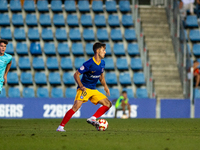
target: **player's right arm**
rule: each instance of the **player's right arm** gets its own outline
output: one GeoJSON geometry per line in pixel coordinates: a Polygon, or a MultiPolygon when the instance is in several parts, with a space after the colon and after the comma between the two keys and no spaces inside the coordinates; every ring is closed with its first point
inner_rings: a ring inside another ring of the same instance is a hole
{"type": "Polygon", "coordinates": [[[74,78],[76,82],[82,91],[85,91],[86,89],[83,85],[80,79],[80,77],[81,73],[77,70],[74,75],[74,78]]]}

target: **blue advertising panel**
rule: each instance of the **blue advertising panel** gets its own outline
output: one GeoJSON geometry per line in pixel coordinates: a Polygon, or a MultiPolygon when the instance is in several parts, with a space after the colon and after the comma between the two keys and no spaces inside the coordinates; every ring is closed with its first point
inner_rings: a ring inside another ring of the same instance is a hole
{"type": "Polygon", "coordinates": [[[190,100],[188,99],[163,99],[159,100],[161,101],[161,118],[190,118],[190,100]]]}
{"type": "Polygon", "coordinates": [[[196,118],[200,118],[200,99],[194,99],[194,117],[196,118]]]}
{"type": "MultiPolygon", "coordinates": [[[[0,118],[62,118],[69,109],[71,109],[75,99],[57,98],[3,98],[0,101],[0,118]]],[[[156,114],[155,116],[156,100],[154,99],[130,99],[131,111],[131,118],[155,118],[156,114]]],[[[88,102],[83,104],[81,108],[73,115],[73,118],[88,118],[92,116],[101,105],[95,105],[88,101],[88,102]]],[[[105,118],[114,118],[115,108],[113,105],[108,112],[101,117],[105,118]]],[[[122,111],[118,111],[118,113],[117,117],[121,117],[122,115],[122,111]]]]}

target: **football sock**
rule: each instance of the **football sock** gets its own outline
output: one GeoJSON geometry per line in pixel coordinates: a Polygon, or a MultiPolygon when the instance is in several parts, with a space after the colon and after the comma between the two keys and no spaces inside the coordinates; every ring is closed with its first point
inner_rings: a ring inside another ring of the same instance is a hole
{"type": "Polygon", "coordinates": [[[63,126],[64,128],[65,125],[71,118],[75,112],[71,109],[65,114],[65,115],[60,125],[61,126],[63,126]]]}
{"type": "Polygon", "coordinates": [[[101,117],[105,112],[109,110],[109,107],[105,106],[103,106],[99,108],[93,116],[97,118],[101,117]]]}
{"type": "Polygon", "coordinates": [[[96,120],[96,118],[97,117],[93,116],[89,119],[93,119],[96,120]]]}

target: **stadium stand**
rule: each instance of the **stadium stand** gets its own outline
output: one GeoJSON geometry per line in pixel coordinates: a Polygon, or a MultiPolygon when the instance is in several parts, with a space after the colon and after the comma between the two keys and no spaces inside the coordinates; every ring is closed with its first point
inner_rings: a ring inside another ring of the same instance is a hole
{"type": "Polygon", "coordinates": [[[16,51],[18,55],[28,55],[28,48],[26,43],[17,43],[16,47],[16,51]]]}
{"type": "Polygon", "coordinates": [[[10,41],[6,47],[6,53],[13,55],[14,55],[14,48],[12,43],[10,41]]]}
{"type": "Polygon", "coordinates": [[[64,56],[69,55],[70,54],[68,44],[66,43],[58,43],[57,52],[58,50],[59,55],[64,56]]]}
{"type": "Polygon", "coordinates": [[[94,55],[93,48],[93,44],[91,43],[86,43],[85,50],[87,55],[91,56],[94,55]]]}
{"type": "Polygon", "coordinates": [[[21,10],[21,5],[20,1],[12,0],[10,2],[10,7],[11,11],[16,12],[21,12],[22,8],[21,10]]]}
{"type": "Polygon", "coordinates": [[[130,2],[128,1],[120,0],[119,3],[119,8],[122,13],[126,13],[130,11],[130,2]]]}
{"type": "Polygon", "coordinates": [[[5,88],[2,88],[2,90],[0,94],[0,98],[6,98],[6,92],[5,88]]]}
{"type": "Polygon", "coordinates": [[[93,1],[92,6],[92,10],[96,13],[103,12],[103,5],[102,1],[93,1]]]}
{"type": "Polygon", "coordinates": [[[87,1],[78,1],[78,7],[80,12],[89,12],[90,10],[89,6],[89,2],[87,1]]]}
{"type": "MultiPolygon", "coordinates": [[[[36,14],[27,14],[26,17],[26,24],[29,26],[37,26],[38,25],[37,21],[36,14]]],[[[27,2],[26,0],[25,2],[27,2]]]]}
{"type": "Polygon", "coordinates": [[[27,12],[35,12],[35,5],[34,1],[25,0],[24,3],[24,10],[27,12]]]}
{"type": "Polygon", "coordinates": [[[48,57],[46,63],[47,68],[50,70],[58,70],[59,69],[58,62],[57,58],[55,57],[48,57]]]}
{"type": "Polygon", "coordinates": [[[63,58],[65,57],[61,58],[61,60],[60,64],[62,69],[65,70],[72,70],[73,68],[72,62],[71,58],[68,57],[67,59],[67,57],[63,58]]]}
{"type": "Polygon", "coordinates": [[[61,88],[52,88],[51,93],[51,97],[54,98],[62,98],[63,96],[63,92],[61,88]]]}
{"type": "Polygon", "coordinates": [[[65,91],[65,96],[68,98],[75,98],[76,92],[77,89],[75,88],[67,88],[65,91]]]}
{"type": "Polygon", "coordinates": [[[55,26],[65,26],[65,22],[64,17],[62,14],[54,14],[53,18],[53,22],[55,26]]]}
{"type": "Polygon", "coordinates": [[[40,14],[39,22],[41,26],[51,26],[51,22],[50,15],[48,14],[40,14]]]}
{"type": "Polygon", "coordinates": [[[39,41],[40,39],[40,37],[38,29],[34,28],[29,28],[28,32],[28,36],[29,40],[34,41],[39,41]]]}
{"type": "Polygon", "coordinates": [[[19,98],[20,97],[20,93],[19,88],[11,87],[10,87],[8,91],[8,97],[13,98],[19,98]]]}
{"type": "Polygon", "coordinates": [[[74,63],[75,69],[79,69],[85,61],[85,58],[83,57],[76,57],[74,61],[74,63]]]}
{"type": "Polygon", "coordinates": [[[16,72],[9,72],[7,76],[7,81],[8,85],[18,85],[19,83],[19,81],[18,76],[16,72]]]}
{"type": "Polygon", "coordinates": [[[3,12],[7,12],[8,10],[7,4],[8,6],[7,0],[3,0],[5,1],[1,0],[0,3],[0,11],[3,12]]]}
{"type": "Polygon", "coordinates": [[[133,89],[131,88],[123,88],[122,91],[126,91],[127,93],[127,97],[130,98],[134,98],[134,96],[133,89]]]}
{"type": "Polygon", "coordinates": [[[75,1],[64,0],[66,1],[64,3],[66,12],[71,12],[69,13],[73,12],[76,12],[76,6],[75,1]]]}
{"type": "Polygon", "coordinates": [[[14,57],[12,57],[12,62],[10,70],[16,70],[17,69],[17,65],[16,61],[14,57]]]}
{"type": "Polygon", "coordinates": [[[83,47],[82,43],[73,43],[72,46],[72,53],[77,56],[84,55],[83,47]]]}
{"type": "Polygon", "coordinates": [[[1,33],[0,34],[2,39],[11,40],[12,40],[12,34],[10,28],[1,28],[1,33]]]}
{"type": "Polygon", "coordinates": [[[97,29],[97,39],[100,41],[108,41],[108,33],[106,29],[97,29]]]}
{"type": "Polygon", "coordinates": [[[14,26],[23,26],[24,24],[23,18],[22,14],[13,14],[12,17],[12,22],[14,26]]]}
{"type": "Polygon", "coordinates": [[[22,28],[15,28],[14,32],[14,36],[15,40],[20,40],[18,41],[26,40],[25,30],[22,28]]]}
{"type": "Polygon", "coordinates": [[[54,12],[62,12],[62,4],[61,0],[52,0],[51,3],[51,10],[54,12]]]}
{"type": "Polygon", "coordinates": [[[18,61],[19,68],[22,70],[30,70],[31,69],[30,60],[28,57],[20,57],[18,61]]]}
{"type": "Polygon", "coordinates": [[[37,1],[37,8],[39,12],[48,12],[49,11],[48,6],[48,1],[47,0],[39,1],[41,0],[37,1]]]}
{"type": "Polygon", "coordinates": [[[49,93],[47,88],[38,88],[37,91],[37,97],[42,98],[48,98],[49,97],[49,93]]]}
{"type": "Polygon", "coordinates": [[[58,72],[50,72],[49,75],[49,83],[52,85],[60,85],[61,84],[61,80],[60,75],[58,72]]]}
{"type": "Polygon", "coordinates": [[[117,68],[117,69],[122,70],[128,70],[128,63],[126,58],[117,58],[116,64],[117,68]]]}
{"type": "Polygon", "coordinates": [[[107,73],[106,74],[105,79],[107,84],[110,85],[117,85],[117,77],[115,73],[113,72],[109,72],[107,73]]]}
{"type": "Polygon", "coordinates": [[[75,85],[75,81],[73,75],[75,75],[71,72],[67,72],[63,74],[63,81],[65,85],[75,85]]]}
{"type": "Polygon", "coordinates": [[[121,56],[121,55],[125,56],[125,51],[123,43],[115,43],[113,47],[113,51],[116,56],[121,56]]]}
{"type": "Polygon", "coordinates": [[[56,53],[55,46],[53,42],[49,42],[51,43],[45,43],[44,46],[44,53],[47,55],[56,55],[56,53]]]}
{"type": "Polygon", "coordinates": [[[104,60],[106,65],[105,66],[105,70],[114,70],[115,68],[113,59],[111,57],[108,57],[104,58],[104,60]]]}
{"type": "Polygon", "coordinates": [[[122,17],[122,25],[125,27],[129,27],[134,25],[133,21],[133,17],[130,15],[126,15],[125,13],[122,17]]]}
{"type": "Polygon", "coordinates": [[[129,73],[127,72],[122,72],[124,73],[120,73],[119,78],[119,80],[120,84],[125,85],[131,85],[131,78],[129,73]]]}
{"type": "Polygon", "coordinates": [[[33,80],[32,75],[30,72],[22,72],[20,78],[21,83],[24,85],[32,85],[33,84],[33,80]]]}
{"type": "Polygon", "coordinates": [[[69,34],[70,39],[73,41],[81,41],[81,35],[79,29],[70,29],[69,34]]]}
{"type": "Polygon", "coordinates": [[[32,42],[30,46],[30,53],[33,55],[41,55],[42,53],[40,43],[36,42],[32,42]]]}
{"type": "Polygon", "coordinates": [[[147,89],[145,88],[137,88],[136,93],[136,98],[148,98],[148,96],[147,89]]]}
{"type": "Polygon", "coordinates": [[[106,1],[105,3],[106,7],[106,11],[110,13],[113,12],[117,12],[116,3],[116,1],[106,1]]]}
{"type": "Polygon", "coordinates": [[[31,98],[35,97],[34,89],[32,88],[24,88],[22,92],[22,96],[25,98],[31,98]]]}
{"type": "Polygon", "coordinates": [[[53,39],[53,34],[52,29],[48,28],[43,28],[41,35],[43,40],[48,41],[52,41],[53,39]]]}
{"type": "Polygon", "coordinates": [[[93,29],[84,29],[83,33],[83,37],[85,41],[94,41],[95,39],[95,37],[93,29]]]}
{"type": "Polygon", "coordinates": [[[45,73],[41,72],[36,72],[35,75],[34,80],[37,85],[46,85],[47,83],[47,79],[45,73]]]}
{"type": "Polygon", "coordinates": [[[67,17],[67,24],[70,26],[75,27],[73,26],[78,26],[79,24],[78,18],[77,15],[73,14],[69,14],[67,17]]]}
{"type": "Polygon", "coordinates": [[[119,98],[120,94],[119,89],[117,88],[110,88],[110,94],[109,98],[114,99],[115,99],[119,98]]]}
{"type": "Polygon", "coordinates": [[[92,25],[92,20],[91,15],[83,14],[81,16],[81,22],[82,26],[87,27],[91,27],[92,25]]]}
{"type": "Polygon", "coordinates": [[[139,72],[138,73],[134,73],[133,77],[133,81],[136,85],[140,85],[145,84],[145,78],[143,73],[139,72]]]}
{"type": "Polygon", "coordinates": [[[94,18],[94,22],[97,27],[105,27],[106,25],[106,20],[104,15],[100,14],[96,14],[94,18]]]}
{"type": "Polygon", "coordinates": [[[120,26],[119,19],[118,15],[116,15],[110,14],[108,17],[108,24],[112,27],[119,27],[120,26]]]}
{"type": "Polygon", "coordinates": [[[10,26],[10,21],[9,16],[6,12],[5,14],[0,14],[0,25],[3,26],[10,26]]]}

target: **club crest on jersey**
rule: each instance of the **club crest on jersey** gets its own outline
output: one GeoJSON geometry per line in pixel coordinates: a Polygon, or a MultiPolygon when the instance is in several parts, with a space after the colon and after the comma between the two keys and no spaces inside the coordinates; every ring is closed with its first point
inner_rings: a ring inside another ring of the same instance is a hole
{"type": "Polygon", "coordinates": [[[104,68],[102,68],[102,73],[104,70],[104,68]]]}
{"type": "Polygon", "coordinates": [[[97,72],[95,71],[91,71],[91,73],[97,72]]]}
{"type": "Polygon", "coordinates": [[[4,61],[4,64],[7,64],[7,61],[4,61]]]}
{"type": "Polygon", "coordinates": [[[82,66],[81,65],[80,70],[84,70],[84,66],[82,66]]]}

